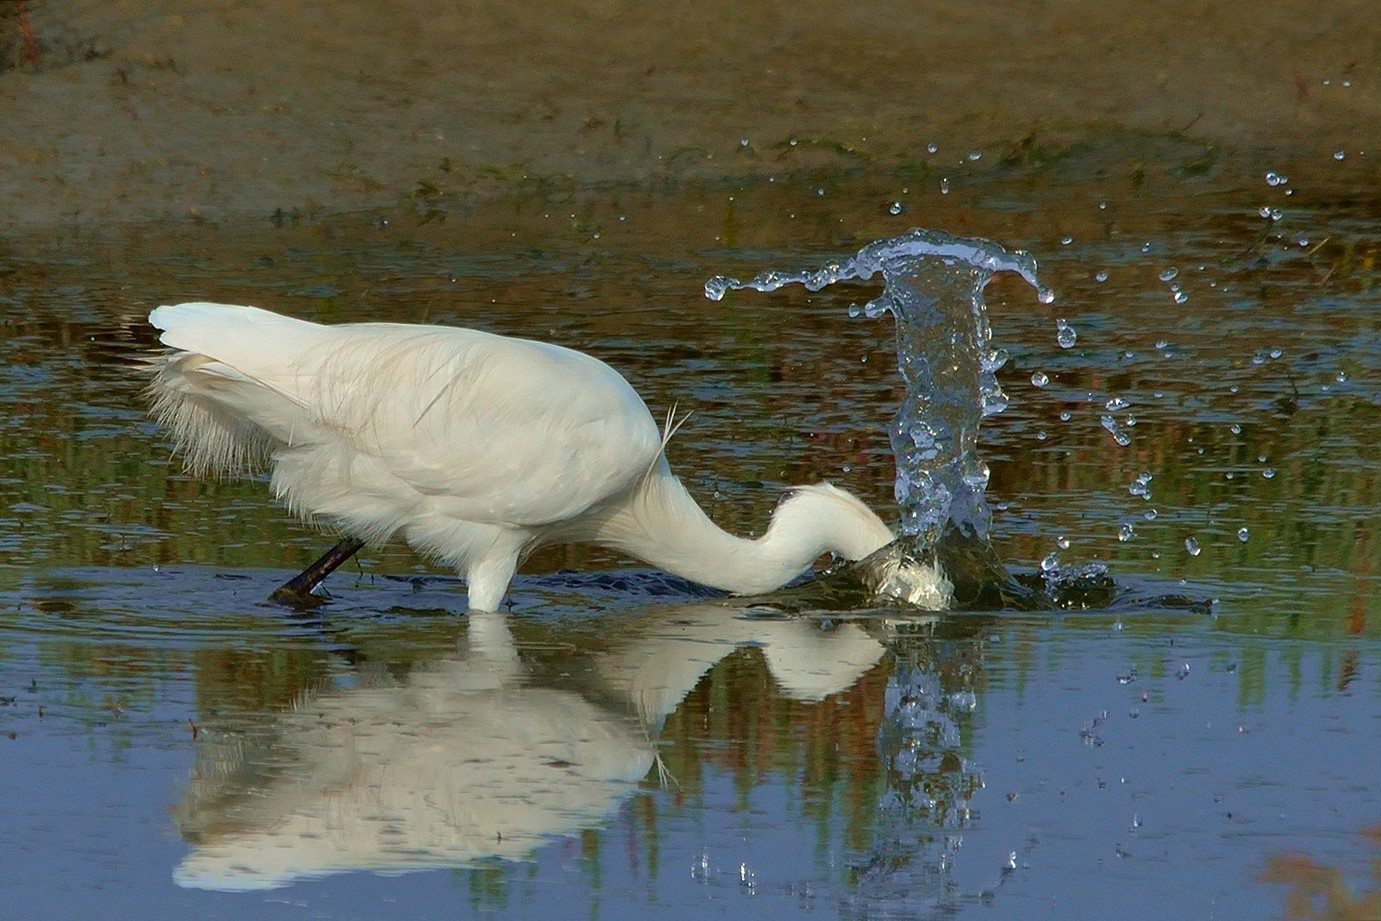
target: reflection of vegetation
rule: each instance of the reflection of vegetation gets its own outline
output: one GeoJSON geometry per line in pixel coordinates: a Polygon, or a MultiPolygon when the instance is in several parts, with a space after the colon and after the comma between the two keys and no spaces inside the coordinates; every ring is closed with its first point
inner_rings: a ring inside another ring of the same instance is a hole
{"type": "MultiPolygon", "coordinates": [[[[1271,858],[1261,878],[1268,882],[1283,884],[1290,888],[1285,897],[1285,917],[1291,921],[1373,921],[1381,916],[1381,857],[1372,857],[1372,876],[1378,886],[1356,895],[1346,881],[1346,874],[1339,868],[1320,865],[1305,855],[1286,855],[1271,858]]],[[[1363,831],[1373,848],[1381,848],[1381,826],[1363,831]]]]}
{"type": "Polygon", "coordinates": [[[458,877],[464,880],[470,906],[475,909],[491,911],[508,909],[512,879],[512,866],[498,862],[456,872],[458,877]]]}
{"type": "Polygon", "coordinates": [[[761,654],[744,648],[718,663],[666,721],[660,740],[666,765],[676,782],[678,798],[694,794],[701,788],[707,767],[728,772],[746,809],[748,793],[782,770],[793,774],[803,794],[804,815],[815,823],[825,843],[832,823],[843,820],[846,843],[856,848],[866,845],[882,781],[877,764],[875,731],[877,716],[882,710],[887,676],[876,670],[840,696],[824,704],[808,703],[782,696],[774,686],[761,654]]]}
{"type": "Polygon", "coordinates": [[[193,654],[196,669],[197,712],[207,718],[236,713],[261,714],[289,708],[307,691],[321,687],[329,674],[330,664],[327,651],[317,648],[276,645],[250,648],[202,647],[193,654]]]}

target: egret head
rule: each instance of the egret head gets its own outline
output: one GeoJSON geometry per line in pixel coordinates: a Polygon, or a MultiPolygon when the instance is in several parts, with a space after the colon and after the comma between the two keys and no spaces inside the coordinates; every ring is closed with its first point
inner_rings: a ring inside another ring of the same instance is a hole
{"type": "Polygon", "coordinates": [[[953,585],[937,561],[922,562],[912,559],[904,542],[883,553],[876,552],[894,544],[894,536],[888,527],[857,497],[828,483],[814,485],[793,487],[784,494],[773,517],[772,531],[780,530],[802,543],[812,539],[819,541],[822,549],[830,550],[850,561],[868,560],[859,570],[863,583],[877,596],[928,610],[946,610],[953,606],[953,585]]]}
{"type": "Polygon", "coordinates": [[[860,560],[893,541],[894,535],[888,526],[866,505],[854,495],[827,482],[790,487],[782,496],[773,514],[771,530],[804,535],[817,535],[823,544],[823,549],[831,551],[849,560],[860,560]]]}

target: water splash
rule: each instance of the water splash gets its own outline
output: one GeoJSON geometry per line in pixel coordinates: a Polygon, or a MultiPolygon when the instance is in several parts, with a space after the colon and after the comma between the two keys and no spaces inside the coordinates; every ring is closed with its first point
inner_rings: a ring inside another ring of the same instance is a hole
{"type": "Polygon", "coordinates": [[[883,293],[849,315],[894,316],[899,370],[906,390],[889,432],[896,463],[895,493],[901,518],[899,539],[853,567],[857,579],[873,594],[928,609],[1087,606],[1089,598],[1104,591],[1102,574],[1078,578],[1072,598],[1046,573],[1016,578],[1003,566],[989,539],[991,513],[984,499],[989,470],[976,450],[980,421],[1003,410],[1008,403],[995,375],[1008,358],[1004,350],[995,348],[982,292],[995,273],[1012,271],[1032,285],[1042,303],[1053,303],[1054,293],[1038,281],[1034,257],[983,239],[961,237],[915,228],[902,236],[869,244],[851,258],[801,272],[768,271],[746,282],[720,276],[706,282],[706,296],[718,301],[730,290],[750,289],[767,292],[795,283],[815,292],[840,281],[882,278],[883,293]]]}
{"type": "Polygon", "coordinates": [[[992,516],[984,497],[989,470],[976,451],[980,420],[1002,411],[1008,403],[995,375],[1008,358],[1004,350],[994,348],[982,290],[997,272],[1014,272],[1031,284],[1044,304],[1053,302],[1055,294],[1039,282],[1034,257],[983,239],[956,237],[942,232],[914,229],[905,234],[868,245],[850,259],[828,263],[816,270],[791,273],[770,270],[746,282],[717,275],[705,284],[706,297],[719,301],[728,290],[750,289],[767,292],[795,283],[815,292],[837,282],[882,276],[883,292],[861,310],[870,319],[891,313],[896,322],[898,365],[907,389],[889,432],[897,467],[894,493],[901,511],[901,533],[924,547],[933,546],[948,528],[967,537],[986,542],[992,516]]]}
{"type": "MultiPolygon", "coordinates": [[[[1038,281],[1034,257],[985,240],[916,229],[898,237],[869,244],[851,258],[801,272],[768,271],[746,282],[717,275],[705,284],[706,297],[718,301],[730,290],[750,289],[767,292],[795,283],[815,292],[840,281],[882,278],[882,295],[848,313],[876,318],[890,313],[896,321],[898,366],[907,388],[890,431],[897,466],[895,491],[901,514],[901,537],[863,561],[847,564],[854,589],[926,609],[1101,609],[1114,602],[1117,588],[1100,563],[1064,568],[1053,551],[1035,572],[1013,574],[1001,563],[989,538],[991,515],[984,496],[989,472],[976,451],[979,426],[984,418],[1002,411],[1008,402],[995,376],[1008,357],[1002,349],[994,348],[982,290],[997,272],[1016,272],[1034,288],[1041,303],[1052,303],[1054,293],[1038,281]]],[[[807,600],[818,607],[822,597],[832,604],[847,600],[828,579],[808,583],[807,600]]],[[[1152,605],[1202,610],[1206,603],[1177,595],[1146,601],[1152,605]]],[[[1057,547],[1067,550],[1071,543],[1061,536],[1057,547]]]]}

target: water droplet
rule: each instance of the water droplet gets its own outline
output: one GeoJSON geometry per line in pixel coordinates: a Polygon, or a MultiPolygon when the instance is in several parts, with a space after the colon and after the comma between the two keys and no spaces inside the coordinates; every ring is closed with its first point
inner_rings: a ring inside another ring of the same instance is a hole
{"type": "Polygon", "coordinates": [[[1128,491],[1131,495],[1140,497],[1144,500],[1149,500],[1151,496],[1149,485],[1154,476],[1148,471],[1143,471],[1128,487],[1128,491]]]}
{"type": "Polygon", "coordinates": [[[941,178],[939,187],[941,194],[949,194],[949,182],[948,178],[941,178]]]}
{"type": "Polygon", "coordinates": [[[1135,530],[1133,524],[1128,521],[1123,521],[1119,527],[1117,536],[1120,542],[1126,542],[1131,540],[1135,535],[1135,530]]]}
{"type": "Polygon", "coordinates": [[[1037,370],[1031,376],[1031,382],[1033,386],[1040,388],[1046,387],[1049,382],[1049,378],[1044,372],[1037,370]]]}
{"type": "Polygon", "coordinates": [[[822,187],[818,187],[816,191],[817,197],[824,197],[827,191],[822,187]]]}
{"type": "Polygon", "coordinates": [[[1125,399],[1119,396],[1114,396],[1105,401],[1105,409],[1111,412],[1116,412],[1129,407],[1131,403],[1125,399]]]}
{"type": "Polygon", "coordinates": [[[893,201],[888,208],[889,213],[893,215],[897,215],[901,214],[903,210],[903,204],[899,201],[893,201]]]}
{"type": "Polygon", "coordinates": [[[968,159],[971,161],[976,161],[980,159],[982,155],[980,151],[975,150],[968,153],[968,159]]]}
{"type": "Polygon", "coordinates": [[[739,142],[741,148],[746,148],[750,146],[750,140],[746,137],[742,137],[739,142]]]}
{"type": "Polygon", "coordinates": [[[1103,428],[1109,432],[1117,444],[1124,447],[1131,443],[1131,437],[1124,431],[1120,427],[1115,419],[1110,414],[1103,414],[1100,418],[1100,422],[1103,428]]]}
{"type": "Polygon", "coordinates": [[[1161,271],[1159,275],[1159,279],[1164,282],[1169,282],[1176,278],[1178,274],[1178,269],[1172,266],[1161,271]]]}
{"type": "Polygon", "coordinates": [[[1274,468],[1268,467],[1262,470],[1262,474],[1264,478],[1269,479],[1274,478],[1276,472],[1274,468]]]}
{"type": "Polygon", "coordinates": [[[1143,518],[1149,521],[1153,521],[1157,519],[1158,513],[1156,509],[1150,508],[1143,514],[1143,518]]]}
{"type": "Polygon", "coordinates": [[[928,144],[926,149],[928,153],[933,154],[937,153],[939,148],[937,144],[932,142],[928,144]]]}
{"type": "Polygon", "coordinates": [[[1188,299],[1188,295],[1183,291],[1176,291],[1173,296],[1174,303],[1181,304],[1186,303],[1188,299]]]}
{"type": "Polygon", "coordinates": [[[1288,178],[1273,171],[1266,172],[1265,179],[1268,186],[1274,187],[1284,185],[1288,183],[1288,178]]]}
{"type": "Polygon", "coordinates": [[[1045,431],[1041,430],[1036,433],[1036,439],[1039,441],[1045,441],[1048,437],[1045,431]]]}
{"type": "Polygon", "coordinates": [[[1056,545],[1062,550],[1067,550],[1071,545],[1071,543],[1067,536],[1061,535],[1057,538],[1056,545]]]}
{"type": "Polygon", "coordinates": [[[1260,217],[1264,219],[1269,219],[1271,215],[1271,210],[1270,206],[1264,205],[1260,207],[1258,212],[1260,217]]]}
{"type": "Polygon", "coordinates": [[[1333,159],[1336,161],[1341,161],[1345,158],[1345,154],[1344,150],[1336,150],[1333,154],[1333,159]]]}
{"type": "Polygon", "coordinates": [[[1168,343],[1165,339],[1156,340],[1155,347],[1158,350],[1164,350],[1168,348],[1168,343]]]}
{"type": "Polygon", "coordinates": [[[1347,372],[1344,370],[1339,370],[1336,375],[1336,381],[1339,383],[1345,383],[1348,378],[1347,372]]]}
{"type": "Polygon", "coordinates": [[[1277,359],[1281,358],[1283,354],[1283,350],[1279,348],[1272,348],[1269,352],[1269,357],[1273,359],[1277,359]]]}
{"type": "Polygon", "coordinates": [[[1065,319],[1061,318],[1056,320],[1057,334],[1057,342],[1061,348],[1070,349],[1076,344],[1077,338],[1077,333],[1068,323],[1065,319]]]}
{"type": "Polygon", "coordinates": [[[1062,245],[1070,245],[1073,241],[1072,236],[1066,235],[1061,238],[1062,245]]]}
{"type": "Polygon", "coordinates": [[[1105,270],[1099,270],[1094,277],[1096,282],[1101,283],[1106,282],[1109,276],[1108,272],[1105,270]]]}
{"type": "Polygon", "coordinates": [[[858,318],[863,312],[861,307],[856,303],[850,305],[848,309],[848,315],[852,318],[858,318]]]}
{"type": "Polygon", "coordinates": [[[1230,431],[1235,435],[1241,434],[1242,429],[1240,424],[1235,423],[1230,426],[1230,431]]]}
{"type": "Polygon", "coordinates": [[[1040,568],[1043,573],[1050,573],[1057,570],[1059,566],[1058,553],[1052,552],[1041,561],[1040,568]]]}
{"type": "Polygon", "coordinates": [[[798,145],[798,139],[794,137],[789,138],[789,146],[794,147],[798,145]]]}
{"type": "Polygon", "coordinates": [[[1248,541],[1249,537],[1249,532],[1248,528],[1244,526],[1237,531],[1237,537],[1239,541],[1244,543],[1248,541]]]}
{"type": "Polygon", "coordinates": [[[1059,417],[1061,421],[1066,422],[1070,422],[1072,416],[1069,410],[1065,410],[1060,413],[1059,417]]]}
{"type": "Polygon", "coordinates": [[[1184,545],[1188,553],[1192,556],[1197,557],[1201,552],[1201,547],[1195,538],[1191,536],[1185,539],[1184,545]]]}

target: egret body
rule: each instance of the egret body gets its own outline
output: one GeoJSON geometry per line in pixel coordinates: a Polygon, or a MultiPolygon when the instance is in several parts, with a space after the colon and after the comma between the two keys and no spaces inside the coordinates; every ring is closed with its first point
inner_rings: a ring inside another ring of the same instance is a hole
{"type": "Polygon", "coordinates": [[[471,609],[496,610],[522,558],[549,543],[579,541],[605,546],[692,581],[743,595],[780,588],[828,551],[856,561],[893,540],[889,527],[856,497],[827,483],[793,487],[783,495],[764,534],[755,540],[735,537],[713,524],[670,470],[663,449],[673,427],[662,433],[639,395],[619,373],[596,358],[564,347],[461,328],[383,323],[321,325],[246,306],[190,303],[156,308],[149,316],[167,350],[151,359],[153,413],[170,431],[190,470],[232,475],[267,468],[274,494],[305,519],[331,525],[353,538],[327,572],[361,545],[400,536],[417,550],[452,565],[467,582],[471,609]]]}

